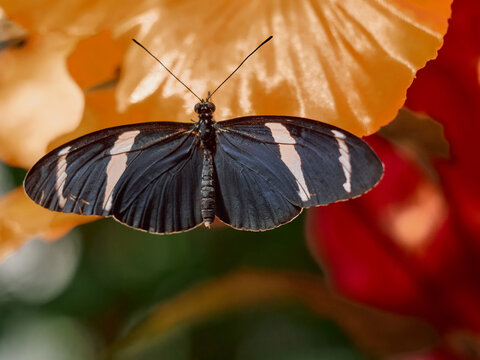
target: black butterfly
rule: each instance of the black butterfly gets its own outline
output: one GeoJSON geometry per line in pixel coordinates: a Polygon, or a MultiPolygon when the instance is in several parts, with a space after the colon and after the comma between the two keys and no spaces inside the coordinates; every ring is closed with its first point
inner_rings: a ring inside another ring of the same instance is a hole
{"type": "Polygon", "coordinates": [[[199,119],[194,123],[153,122],[114,127],[91,133],[64,144],[47,154],[34,165],[25,178],[24,187],[29,197],[41,206],[56,211],[90,215],[112,216],[124,224],[154,233],[171,233],[189,230],[203,223],[208,227],[216,216],[225,223],[237,229],[259,231],[271,229],[291,221],[306,207],[322,205],[359,196],[374,186],[382,177],[383,165],[374,152],[363,140],[339,128],[309,119],[286,116],[251,116],[216,122],[211,118],[216,106],[206,98],[194,106],[199,119]]]}

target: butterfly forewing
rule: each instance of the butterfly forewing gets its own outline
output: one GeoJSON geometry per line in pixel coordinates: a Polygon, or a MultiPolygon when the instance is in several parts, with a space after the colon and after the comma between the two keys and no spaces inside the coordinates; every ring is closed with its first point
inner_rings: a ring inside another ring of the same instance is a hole
{"type": "Polygon", "coordinates": [[[308,119],[278,116],[238,118],[217,123],[217,145],[215,163],[218,182],[217,197],[217,216],[225,222],[237,228],[255,230],[264,230],[275,227],[289,221],[299,213],[303,207],[322,205],[357,196],[367,191],[379,181],[383,173],[383,165],[373,151],[364,141],[345,131],[329,125],[308,119]]]}
{"type": "Polygon", "coordinates": [[[123,126],[103,130],[83,136],[54,150],[41,159],[30,171],[25,180],[24,186],[27,193],[34,201],[51,210],[89,215],[113,216],[121,222],[134,227],[156,233],[168,233],[187,230],[201,223],[200,206],[200,183],[202,160],[197,137],[192,133],[193,124],[156,122],[123,126]]]}

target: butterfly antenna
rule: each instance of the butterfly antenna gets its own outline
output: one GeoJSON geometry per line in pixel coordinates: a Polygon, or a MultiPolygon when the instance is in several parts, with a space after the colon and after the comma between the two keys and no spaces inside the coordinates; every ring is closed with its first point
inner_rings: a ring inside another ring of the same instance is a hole
{"type": "Polygon", "coordinates": [[[132,38],[133,42],[134,42],[142,48],[150,55],[166,70],[188,90],[201,102],[203,101],[200,97],[195,94],[190,88],[175,75],[154,55],[140,43],[137,40],[133,39],[132,38]]]}
{"type": "Polygon", "coordinates": [[[207,96],[206,101],[208,101],[211,97],[227,80],[244,64],[248,58],[252,55],[261,47],[273,38],[273,36],[270,36],[265,40],[252,51],[238,66],[219,86],[211,93],[207,96]]]}

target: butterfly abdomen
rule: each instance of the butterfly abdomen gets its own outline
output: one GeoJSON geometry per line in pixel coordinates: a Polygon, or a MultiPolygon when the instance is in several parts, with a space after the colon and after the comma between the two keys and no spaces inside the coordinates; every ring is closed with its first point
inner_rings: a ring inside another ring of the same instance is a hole
{"type": "Polygon", "coordinates": [[[215,215],[215,192],[214,175],[213,154],[211,149],[205,148],[203,154],[203,162],[201,184],[201,215],[204,222],[207,227],[213,222],[215,215]]]}

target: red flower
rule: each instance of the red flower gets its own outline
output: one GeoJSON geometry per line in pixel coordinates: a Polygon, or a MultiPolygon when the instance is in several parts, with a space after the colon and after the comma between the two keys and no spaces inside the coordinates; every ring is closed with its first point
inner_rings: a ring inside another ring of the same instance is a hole
{"type": "Polygon", "coordinates": [[[457,0],[453,5],[450,26],[437,59],[428,63],[418,74],[408,93],[406,105],[414,110],[424,112],[443,124],[451,153],[451,159],[431,161],[438,178],[422,168],[418,159],[381,139],[371,137],[370,142],[385,164],[385,176],[379,186],[363,197],[352,201],[314,210],[311,214],[309,226],[312,251],[324,264],[334,286],[347,296],[389,310],[423,317],[437,327],[445,336],[458,338],[459,333],[468,333],[468,344],[477,343],[480,332],[480,162],[477,139],[480,132],[480,88],[479,81],[480,59],[480,2],[473,0],[457,0]]]}

